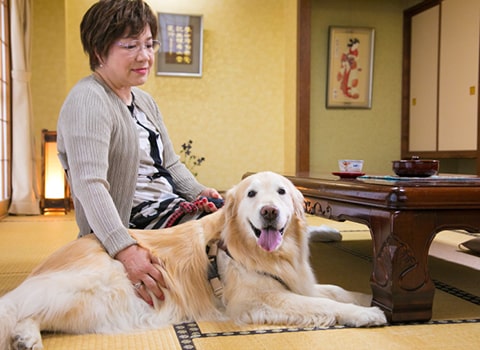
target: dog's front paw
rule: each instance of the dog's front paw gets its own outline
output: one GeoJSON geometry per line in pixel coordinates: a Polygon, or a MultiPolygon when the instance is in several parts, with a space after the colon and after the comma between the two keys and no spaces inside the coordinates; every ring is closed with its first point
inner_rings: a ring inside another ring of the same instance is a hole
{"type": "Polygon", "coordinates": [[[37,324],[30,319],[26,319],[18,324],[12,334],[11,341],[11,350],[41,350],[44,348],[42,343],[41,334],[37,324]]]}
{"type": "Polygon", "coordinates": [[[342,235],[338,230],[325,225],[318,226],[309,226],[308,229],[309,238],[311,242],[336,242],[342,240],[342,235]]]}
{"type": "Polygon", "coordinates": [[[37,337],[29,335],[25,336],[25,335],[16,334],[18,335],[13,336],[11,346],[12,350],[41,350],[43,349],[43,345],[41,340],[42,339],[37,337]]]}
{"type": "Polygon", "coordinates": [[[385,315],[383,311],[377,307],[370,307],[368,308],[362,308],[356,312],[352,314],[350,320],[346,320],[345,325],[356,327],[364,327],[381,326],[387,324],[387,320],[385,315]]]}

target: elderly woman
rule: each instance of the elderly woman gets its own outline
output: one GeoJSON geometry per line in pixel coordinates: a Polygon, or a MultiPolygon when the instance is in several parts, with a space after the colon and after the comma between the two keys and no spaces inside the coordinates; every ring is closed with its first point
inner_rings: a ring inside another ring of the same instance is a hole
{"type": "Polygon", "coordinates": [[[145,83],[152,67],[154,56],[160,44],[157,40],[157,19],[149,6],[141,0],[100,0],[85,13],[80,27],[82,45],[89,58],[90,68],[93,74],[79,81],[70,92],[63,105],[58,122],[58,149],[60,159],[67,173],[74,200],[76,220],[80,230],[79,237],[93,232],[108,253],[123,264],[139,296],[152,305],[149,291],[159,299],[165,298],[159,285],[164,286],[163,278],[154,265],[160,263],[148,251],[137,245],[128,232],[128,227],[153,229],[171,226],[215,211],[223,202],[217,190],[200,185],[175,153],[157,105],[151,96],[137,87],[145,83]]]}

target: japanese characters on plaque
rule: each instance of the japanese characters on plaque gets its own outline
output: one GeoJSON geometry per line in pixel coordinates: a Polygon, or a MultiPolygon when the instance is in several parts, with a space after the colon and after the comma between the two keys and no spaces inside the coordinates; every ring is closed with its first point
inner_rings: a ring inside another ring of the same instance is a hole
{"type": "Polygon", "coordinates": [[[165,59],[166,63],[173,64],[190,65],[192,64],[193,30],[193,26],[189,25],[167,24],[166,28],[167,34],[167,48],[165,48],[165,59]]]}

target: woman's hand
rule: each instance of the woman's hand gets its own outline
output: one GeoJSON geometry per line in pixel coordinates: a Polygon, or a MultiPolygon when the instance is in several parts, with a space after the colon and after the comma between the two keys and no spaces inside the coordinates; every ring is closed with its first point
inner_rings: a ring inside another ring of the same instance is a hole
{"type": "Polygon", "coordinates": [[[152,255],[150,251],[137,245],[132,245],[119,252],[115,257],[115,258],[123,264],[127,272],[127,276],[132,283],[138,296],[145,300],[149,305],[153,306],[153,301],[151,295],[147,292],[151,292],[157,298],[163,301],[165,297],[160,286],[166,288],[165,282],[161,273],[153,264],[159,265],[161,264],[158,258],[152,255]]]}
{"type": "Polygon", "coordinates": [[[208,213],[214,212],[218,210],[217,206],[211,201],[209,201],[209,198],[220,200],[223,200],[222,196],[218,193],[218,191],[212,188],[207,188],[201,192],[198,197],[198,199],[196,203],[200,205],[200,209],[208,213]]]}

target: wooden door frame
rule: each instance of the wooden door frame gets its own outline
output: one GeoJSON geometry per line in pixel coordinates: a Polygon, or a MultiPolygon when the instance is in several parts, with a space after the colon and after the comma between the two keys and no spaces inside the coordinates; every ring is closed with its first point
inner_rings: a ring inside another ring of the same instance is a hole
{"type": "Polygon", "coordinates": [[[297,45],[297,91],[296,140],[296,175],[308,174],[310,169],[310,101],[311,67],[311,0],[298,0],[298,22],[297,45]]]}

